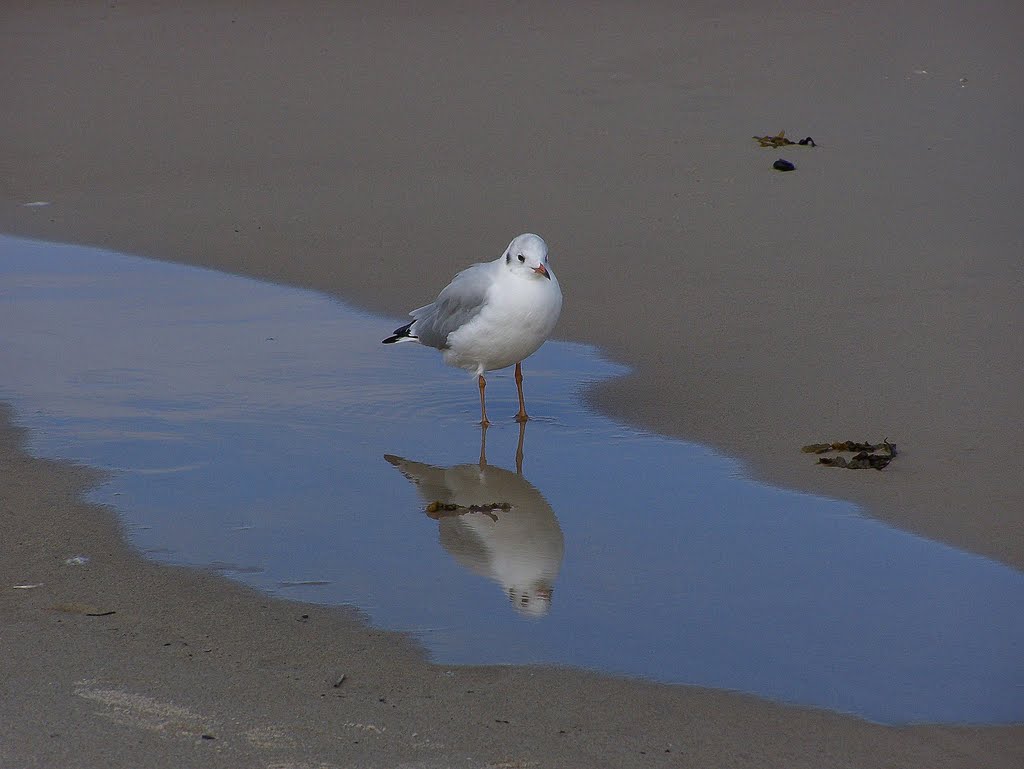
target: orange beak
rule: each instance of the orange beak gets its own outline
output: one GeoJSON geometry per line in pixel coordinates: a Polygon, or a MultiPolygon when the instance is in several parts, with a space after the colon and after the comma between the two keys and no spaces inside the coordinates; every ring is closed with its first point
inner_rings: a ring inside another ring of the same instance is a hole
{"type": "Polygon", "coordinates": [[[550,279],[550,275],[544,264],[540,264],[539,266],[533,269],[533,271],[541,275],[546,278],[550,279]]]}

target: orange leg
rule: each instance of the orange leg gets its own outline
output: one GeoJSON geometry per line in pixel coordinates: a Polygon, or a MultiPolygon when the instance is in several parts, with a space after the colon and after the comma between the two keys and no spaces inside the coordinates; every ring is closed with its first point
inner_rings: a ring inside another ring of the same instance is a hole
{"type": "Polygon", "coordinates": [[[480,423],[482,427],[486,427],[490,424],[488,418],[487,420],[485,405],[485,391],[486,383],[484,377],[482,375],[478,375],[478,383],[480,395],[481,414],[482,418],[480,423]]]}
{"type": "Polygon", "coordinates": [[[524,421],[519,423],[519,435],[517,449],[515,457],[516,467],[516,472],[521,475],[524,457],[524,445],[526,422],[524,421]]]}
{"type": "Polygon", "coordinates": [[[521,367],[521,361],[515,365],[515,379],[517,386],[518,395],[520,407],[515,420],[521,423],[526,422],[529,418],[525,408],[525,403],[522,385],[523,377],[521,367]]]}

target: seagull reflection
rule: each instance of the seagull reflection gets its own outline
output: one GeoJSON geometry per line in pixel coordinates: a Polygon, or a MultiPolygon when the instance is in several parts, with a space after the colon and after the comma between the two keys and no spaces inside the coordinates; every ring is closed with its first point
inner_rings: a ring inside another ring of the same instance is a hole
{"type": "Polygon", "coordinates": [[[430,509],[426,514],[438,521],[440,543],[464,568],[499,583],[517,611],[525,616],[542,617],[550,611],[553,588],[564,556],[564,537],[553,510],[541,493],[521,475],[522,445],[526,425],[521,423],[516,473],[486,463],[485,430],[481,432],[481,458],[479,464],[466,464],[443,468],[416,462],[390,455],[384,457],[416,486],[430,509]]]}

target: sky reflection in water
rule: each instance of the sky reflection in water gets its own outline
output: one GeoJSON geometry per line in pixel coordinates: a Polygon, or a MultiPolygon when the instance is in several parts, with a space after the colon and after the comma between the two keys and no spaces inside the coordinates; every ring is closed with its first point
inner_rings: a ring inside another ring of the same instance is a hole
{"type": "Polygon", "coordinates": [[[523,473],[516,473],[515,385],[507,371],[489,377],[488,467],[481,468],[477,391],[471,376],[444,367],[435,352],[410,345],[389,349],[379,344],[398,319],[371,318],[322,295],[98,250],[0,237],[0,398],[12,402],[31,435],[32,452],[117,470],[93,497],[118,508],[133,543],[156,560],[210,567],[272,593],[316,602],[355,604],[380,626],[412,632],[443,663],[555,663],[754,693],[770,698],[852,712],[883,723],[1024,721],[1024,575],[1008,566],[900,531],[863,516],[850,504],[781,490],[744,479],[738,463],[699,446],[645,434],[587,410],[579,398],[583,387],[623,371],[580,344],[549,343],[523,366],[531,421],[525,428],[523,473]],[[432,499],[468,506],[509,502],[512,510],[424,512],[432,499]]]}

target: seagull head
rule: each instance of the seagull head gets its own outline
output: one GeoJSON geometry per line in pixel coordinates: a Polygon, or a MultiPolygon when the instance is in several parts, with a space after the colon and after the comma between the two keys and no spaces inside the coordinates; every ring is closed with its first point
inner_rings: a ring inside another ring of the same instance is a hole
{"type": "Polygon", "coordinates": [[[527,277],[537,277],[550,279],[551,275],[548,265],[547,246],[544,240],[535,234],[526,233],[518,236],[512,240],[505,252],[503,259],[506,266],[512,273],[520,273],[527,277]]]}

